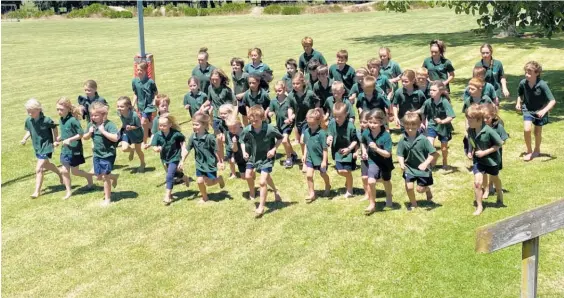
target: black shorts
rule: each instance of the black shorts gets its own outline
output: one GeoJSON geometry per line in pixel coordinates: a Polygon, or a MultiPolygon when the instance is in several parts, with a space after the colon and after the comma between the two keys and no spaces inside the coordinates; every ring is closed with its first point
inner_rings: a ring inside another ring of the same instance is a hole
{"type": "Polygon", "coordinates": [[[412,176],[412,175],[405,173],[403,175],[403,179],[404,178],[406,183],[410,183],[415,181],[416,179],[418,187],[419,186],[429,186],[433,185],[433,180],[432,173],[429,174],[429,177],[412,176]]]}
{"type": "Polygon", "coordinates": [[[368,177],[371,178],[378,180],[390,181],[391,179],[391,171],[385,171],[381,169],[378,165],[372,163],[368,165],[368,177]]]}
{"type": "Polygon", "coordinates": [[[472,171],[474,174],[481,173],[485,173],[493,176],[497,176],[499,173],[499,166],[488,166],[477,163],[474,163],[472,170],[472,171]]]}
{"type": "Polygon", "coordinates": [[[356,163],[354,162],[341,162],[337,161],[336,160],[335,165],[336,170],[340,171],[341,170],[354,171],[356,168],[356,163]]]}

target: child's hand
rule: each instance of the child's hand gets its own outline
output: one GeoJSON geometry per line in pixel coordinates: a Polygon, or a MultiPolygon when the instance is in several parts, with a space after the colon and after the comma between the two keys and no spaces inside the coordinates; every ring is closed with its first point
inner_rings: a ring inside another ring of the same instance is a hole
{"type": "Polygon", "coordinates": [[[89,133],[94,133],[94,132],[96,128],[96,126],[93,122],[89,130],[89,133]]]}
{"type": "Polygon", "coordinates": [[[369,144],[369,148],[373,149],[372,150],[376,151],[378,148],[375,142],[370,142],[369,144]]]}
{"type": "Polygon", "coordinates": [[[327,169],[327,161],[322,161],[321,165],[320,166],[321,169],[327,169]]]}
{"type": "Polygon", "coordinates": [[[467,158],[470,159],[472,159],[473,153],[472,152],[468,152],[467,154],[467,158]]]}
{"type": "Polygon", "coordinates": [[[71,141],[68,139],[66,139],[62,141],[62,144],[66,146],[70,146],[71,141]]]}
{"type": "Polygon", "coordinates": [[[276,149],[274,148],[270,150],[267,153],[267,157],[270,158],[274,158],[276,155],[276,149]]]}
{"type": "Polygon", "coordinates": [[[537,111],[537,113],[536,113],[538,118],[541,118],[545,116],[547,112],[545,109],[540,109],[542,110],[537,111]]]}
{"type": "Polygon", "coordinates": [[[98,128],[98,129],[101,133],[105,132],[105,128],[103,123],[99,125],[98,128]]]}
{"type": "Polygon", "coordinates": [[[350,149],[348,148],[343,148],[339,150],[339,153],[344,156],[348,155],[350,153],[350,149]]]}
{"type": "Polygon", "coordinates": [[[366,153],[362,153],[361,156],[362,160],[368,160],[368,154],[366,153]]]}
{"type": "Polygon", "coordinates": [[[422,131],[425,131],[426,129],[425,123],[421,123],[420,128],[422,131]]]}
{"type": "Polygon", "coordinates": [[[23,138],[20,142],[21,145],[25,145],[27,141],[28,140],[24,138],[24,140],[23,138]]]}
{"type": "Polygon", "coordinates": [[[190,108],[190,105],[188,104],[183,107],[187,110],[191,109],[190,108]]]}
{"type": "Polygon", "coordinates": [[[243,153],[243,157],[247,162],[249,158],[249,154],[246,152],[243,153]]]}
{"type": "Polygon", "coordinates": [[[306,155],[304,154],[301,159],[303,165],[304,164],[306,163],[306,155]]]}
{"type": "Polygon", "coordinates": [[[331,136],[327,137],[327,145],[330,146],[331,146],[333,142],[333,138],[334,137],[331,136]]]}
{"type": "Polygon", "coordinates": [[[182,172],[183,170],[183,164],[184,163],[180,162],[177,167],[177,171],[182,172]]]}
{"type": "Polygon", "coordinates": [[[61,142],[57,141],[52,144],[56,147],[58,147],[59,146],[61,142]]]}
{"type": "Polygon", "coordinates": [[[427,170],[428,166],[429,165],[425,163],[421,163],[418,167],[419,170],[423,171],[427,170]]]}
{"type": "Polygon", "coordinates": [[[357,159],[358,158],[358,154],[359,153],[355,152],[353,154],[353,159],[357,159]]]}
{"type": "Polygon", "coordinates": [[[218,165],[218,167],[222,172],[225,168],[225,166],[223,162],[219,162],[218,165]]]}
{"type": "Polygon", "coordinates": [[[244,95],[244,93],[240,93],[242,94],[237,94],[236,97],[237,100],[240,101],[241,101],[244,95]]]}
{"type": "Polygon", "coordinates": [[[144,150],[145,148],[145,150],[149,148],[150,146],[151,148],[151,145],[147,143],[148,144],[143,144],[142,146],[144,150]]]}
{"type": "Polygon", "coordinates": [[[132,130],[132,126],[130,125],[126,125],[125,130],[128,131],[132,130]]]}
{"type": "Polygon", "coordinates": [[[509,98],[510,94],[509,90],[505,88],[503,88],[502,92],[505,98],[509,98]]]}
{"type": "Polygon", "coordinates": [[[486,152],[483,150],[477,150],[479,151],[475,151],[474,153],[476,157],[481,158],[485,156],[486,156],[486,152]]]}
{"type": "Polygon", "coordinates": [[[237,143],[237,139],[236,136],[233,136],[232,139],[232,143],[237,143]]]}
{"type": "Polygon", "coordinates": [[[289,125],[290,124],[293,122],[289,119],[285,119],[287,120],[284,120],[284,123],[289,125]]]}
{"type": "Polygon", "coordinates": [[[517,111],[521,111],[522,109],[521,108],[521,104],[519,103],[517,103],[515,107],[515,108],[517,111]]]}
{"type": "Polygon", "coordinates": [[[400,165],[400,169],[403,171],[405,171],[405,164],[401,163],[398,165],[400,165]]]}
{"type": "Polygon", "coordinates": [[[61,142],[61,136],[57,136],[56,140],[57,142],[61,142]]]}
{"type": "Polygon", "coordinates": [[[434,121],[436,124],[442,124],[442,120],[439,118],[435,118],[434,121]]]}
{"type": "Polygon", "coordinates": [[[161,146],[157,146],[153,147],[154,152],[161,152],[162,148],[161,146]]]}
{"type": "Polygon", "coordinates": [[[399,118],[395,118],[394,120],[395,120],[396,127],[401,127],[401,124],[399,118]]]}

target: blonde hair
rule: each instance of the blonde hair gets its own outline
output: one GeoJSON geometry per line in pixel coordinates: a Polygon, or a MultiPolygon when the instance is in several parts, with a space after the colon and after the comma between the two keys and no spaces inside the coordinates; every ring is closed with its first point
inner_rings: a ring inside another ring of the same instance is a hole
{"type": "Polygon", "coordinates": [[[524,67],[524,71],[526,71],[528,69],[532,69],[536,74],[540,75],[542,71],[542,67],[538,62],[534,61],[530,61],[526,63],[524,67]]]}
{"type": "Polygon", "coordinates": [[[139,63],[138,66],[141,69],[146,72],[148,69],[148,65],[147,63],[143,61],[144,62],[139,63]]]}
{"type": "Polygon", "coordinates": [[[311,37],[307,36],[303,38],[301,42],[302,46],[307,45],[312,45],[313,47],[313,39],[311,37]]]}
{"type": "Polygon", "coordinates": [[[364,67],[362,67],[358,68],[355,72],[355,76],[357,74],[363,74],[365,76],[369,75],[370,73],[368,69],[364,67]]]}
{"type": "Polygon", "coordinates": [[[259,59],[263,60],[262,59],[263,56],[262,51],[260,48],[256,47],[254,48],[252,48],[248,50],[248,57],[250,57],[252,52],[256,52],[259,57],[259,59]]]}
{"type": "Polygon", "coordinates": [[[208,60],[209,56],[208,51],[207,53],[208,49],[207,47],[203,47],[199,49],[198,54],[198,55],[203,54],[205,57],[206,61],[208,60]]]}
{"type": "Polygon", "coordinates": [[[466,111],[466,117],[470,119],[478,119],[476,120],[483,119],[484,117],[484,112],[480,106],[481,105],[476,104],[472,104],[466,111]]]}
{"type": "Polygon", "coordinates": [[[198,123],[203,126],[207,130],[209,127],[210,120],[210,116],[207,114],[200,112],[198,112],[194,114],[193,122],[196,123],[198,123]]]}
{"type": "Polygon", "coordinates": [[[82,110],[80,107],[76,106],[74,106],[69,98],[65,97],[61,97],[57,102],[57,104],[62,106],[66,108],[72,115],[74,117],[78,119],[82,118],[82,110]]]}
{"type": "Polygon", "coordinates": [[[498,122],[502,122],[502,120],[499,116],[498,112],[498,108],[493,104],[491,103],[488,103],[480,105],[482,111],[484,115],[484,117],[486,116],[490,116],[492,119],[492,124],[494,124],[498,122]]]}
{"type": "Polygon", "coordinates": [[[256,117],[260,119],[261,120],[265,120],[265,112],[262,106],[260,105],[256,105],[252,107],[250,107],[248,114],[248,115],[249,120],[252,116],[254,118],[256,117]]]}
{"type": "Polygon", "coordinates": [[[237,114],[237,110],[233,104],[229,103],[224,103],[226,104],[221,105],[218,110],[219,110],[220,114],[223,110],[224,111],[228,112],[228,116],[226,117],[229,117],[237,114]]]}
{"type": "Polygon", "coordinates": [[[284,88],[282,89],[286,90],[286,83],[283,81],[277,81],[274,86],[275,86],[275,89],[280,88],[284,88]]]}
{"type": "Polygon", "coordinates": [[[31,98],[25,103],[24,107],[25,105],[26,110],[42,110],[42,106],[40,102],[36,99],[35,98],[31,98]]]}
{"type": "Polygon", "coordinates": [[[218,68],[215,68],[211,73],[210,78],[215,75],[218,75],[220,79],[220,85],[224,86],[226,88],[229,83],[229,79],[227,75],[226,75],[224,71],[218,68]]]}
{"type": "Polygon", "coordinates": [[[242,127],[242,124],[239,118],[235,115],[232,115],[225,119],[225,122],[228,127],[232,127],[233,126],[238,125],[242,127]]]}
{"type": "Polygon", "coordinates": [[[374,88],[375,88],[376,78],[373,76],[365,76],[363,80],[363,88],[367,89],[366,88],[366,87],[371,86],[374,88]]]}
{"type": "Polygon", "coordinates": [[[382,64],[380,59],[376,58],[372,58],[367,61],[367,66],[368,68],[375,67],[381,68],[381,66],[382,64]]]}
{"type": "Polygon", "coordinates": [[[334,116],[336,114],[346,113],[347,111],[347,106],[342,102],[338,102],[334,104],[333,108],[333,112],[334,116]]]}
{"type": "Polygon", "coordinates": [[[416,77],[417,76],[423,75],[427,77],[428,77],[428,70],[425,68],[421,67],[415,70],[416,77]]]}
{"type": "Polygon", "coordinates": [[[485,79],[486,72],[487,72],[485,68],[481,66],[477,66],[473,68],[473,78],[478,78],[485,79]]]}
{"type": "Polygon", "coordinates": [[[468,86],[473,86],[478,89],[483,89],[485,83],[483,79],[475,77],[469,81],[468,86]]]}
{"type": "Polygon", "coordinates": [[[99,112],[105,115],[109,114],[108,113],[108,106],[107,106],[102,102],[95,101],[97,102],[93,102],[90,106],[90,108],[89,110],[91,114],[97,112],[99,112]]]}
{"type": "Polygon", "coordinates": [[[406,112],[402,120],[404,126],[407,125],[420,125],[422,121],[420,114],[416,112],[406,112]]]}
{"type": "Polygon", "coordinates": [[[178,131],[182,130],[181,129],[175,117],[169,114],[170,113],[166,113],[164,114],[159,116],[159,122],[160,122],[164,119],[170,124],[172,129],[174,129],[178,131]]]}
{"type": "Polygon", "coordinates": [[[309,110],[306,115],[306,118],[314,117],[318,122],[319,125],[324,116],[324,113],[322,109],[320,108],[315,108],[309,110]]]}
{"type": "Polygon", "coordinates": [[[302,84],[302,88],[305,93],[306,82],[305,84],[305,77],[303,73],[299,71],[293,76],[292,81],[293,82],[297,81],[300,82],[302,84]]]}
{"type": "Polygon", "coordinates": [[[367,121],[369,118],[369,112],[371,111],[367,110],[363,110],[360,114],[359,116],[359,120],[362,121],[367,121]]]}
{"type": "Polygon", "coordinates": [[[334,81],[332,84],[331,88],[332,92],[338,91],[339,90],[343,90],[345,89],[344,86],[343,82],[339,81],[334,81]]]}
{"type": "Polygon", "coordinates": [[[368,119],[373,120],[380,120],[382,123],[383,126],[387,121],[387,118],[385,113],[383,110],[376,108],[378,109],[374,109],[369,112],[368,119]]]}
{"type": "Polygon", "coordinates": [[[93,80],[88,80],[82,85],[91,89],[97,90],[97,83],[93,80]]]}
{"type": "Polygon", "coordinates": [[[386,51],[388,58],[388,60],[391,60],[392,59],[391,54],[391,52],[389,48],[387,47],[381,47],[379,50],[380,53],[382,50],[386,51]]]}
{"type": "Polygon", "coordinates": [[[342,49],[338,51],[336,55],[337,58],[345,58],[343,59],[348,60],[348,51],[346,49],[342,49]]]}
{"type": "Polygon", "coordinates": [[[128,110],[132,110],[133,106],[132,107],[131,99],[127,96],[122,96],[118,98],[117,103],[121,103],[119,102],[125,103],[126,107],[127,105],[128,110]]]}

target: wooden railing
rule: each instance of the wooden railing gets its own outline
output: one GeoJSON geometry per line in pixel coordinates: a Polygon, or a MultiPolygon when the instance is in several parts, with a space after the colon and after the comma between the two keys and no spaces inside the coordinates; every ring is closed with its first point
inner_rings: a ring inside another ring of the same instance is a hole
{"type": "Polygon", "coordinates": [[[489,253],[515,244],[522,243],[522,266],[521,297],[536,297],[537,291],[537,281],[539,250],[539,237],[545,234],[564,228],[564,199],[555,202],[526,212],[495,223],[480,227],[477,231],[476,246],[476,252],[483,253],[489,253]]]}

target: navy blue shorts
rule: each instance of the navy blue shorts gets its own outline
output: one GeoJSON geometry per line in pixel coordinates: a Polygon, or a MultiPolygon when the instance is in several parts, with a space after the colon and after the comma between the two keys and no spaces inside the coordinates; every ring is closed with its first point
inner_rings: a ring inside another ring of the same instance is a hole
{"type": "Polygon", "coordinates": [[[354,162],[341,162],[337,161],[336,160],[335,165],[336,170],[340,171],[341,170],[354,171],[356,168],[356,163],[354,162]]]}
{"type": "Polygon", "coordinates": [[[531,121],[533,125],[538,126],[543,126],[547,124],[548,124],[549,120],[548,117],[548,113],[547,113],[541,118],[540,118],[535,114],[537,113],[529,113],[531,114],[524,113],[523,116],[523,120],[526,121],[531,121]]]}
{"type": "Polygon", "coordinates": [[[452,136],[450,134],[446,136],[440,135],[432,128],[428,127],[427,130],[427,136],[430,137],[434,137],[432,138],[438,137],[439,141],[442,143],[447,143],[451,140],[452,136]]]}
{"type": "Polygon", "coordinates": [[[36,158],[41,160],[50,159],[52,158],[52,153],[48,153],[46,154],[35,154],[36,158]]]}
{"type": "Polygon", "coordinates": [[[368,177],[371,178],[378,180],[390,181],[391,179],[391,171],[383,171],[378,165],[370,163],[368,166],[368,177]]]}
{"type": "Polygon", "coordinates": [[[141,113],[141,118],[144,118],[147,119],[150,123],[153,119],[153,112],[148,113],[142,112],[141,113]]]}
{"type": "Polygon", "coordinates": [[[418,187],[419,186],[429,186],[433,185],[433,180],[432,173],[429,173],[429,177],[425,177],[413,176],[409,174],[405,173],[403,175],[403,179],[404,177],[406,183],[410,183],[415,181],[416,179],[418,187]]]}
{"type": "Polygon", "coordinates": [[[217,171],[211,172],[203,172],[199,170],[196,170],[196,177],[204,177],[204,176],[208,178],[213,180],[217,179],[217,171]]]}
{"type": "Polygon", "coordinates": [[[113,169],[114,164],[115,160],[115,156],[110,157],[106,158],[93,157],[94,173],[96,175],[101,175],[110,174],[113,169]]]}
{"type": "Polygon", "coordinates": [[[499,166],[488,166],[477,163],[474,163],[472,170],[473,174],[481,173],[485,173],[493,176],[497,176],[499,173],[499,166]]]}
{"type": "Polygon", "coordinates": [[[228,152],[227,147],[229,146],[224,146],[226,147],[225,154],[225,159],[226,161],[230,161],[230,160],[233,156],[233,151],[231,151],[229,150],[228,152]]]}
{"type": "Polygon", "coordinates": [[[311,162],[307,161],[306,162],[306,167],[311,168],[315,169],[313,170],[317,170],[320,171],[321,173],[325,173],[327,172],[327,168],[321,168],[321,166],[314,166],[311,162]]]}
{"type": "Polygon", "coordinates": [[[277,129],[281,132],[280,133],[284,135],[285,134],[290,135],[292,131],[293,127],[293,125],[292,125],[288,127],[286,127],[285,129],[281,129],[279,128],[277,129]]]}
{"type": "Polygon", "coordinates": [[[83,155],[73,155],[61,154],[60,157],[60,163],[64,165],[68,165],[71,167],[76,167],[80,165],[85,163],[85,160],[83,155]]]}
{"type": "Polygon", "coordinates": [[[256,169],[253,164],[247,163],[245,168],[248,169],[253,169],[257,172],[260,173],[264,172],[268,173],[272,173],[273,168],[272,167],[268,167],[264,168],[256,169]]]}
{"type": "Polygon", "coordinates": [[[221,133],[220,128],[222,124],[222,120],[220,119],[213,119],[213,123],[212,125],[214,132],[215,133],[219,133],[220,131],[221,133]]]}
{"type": "Polygon", "coordinates": [[[368,176],[368,161],[366,160],[361,160],[361,176],[365,177],[368,176]]]}
{"type": "Polygon", "coordinates": [[[237,163],[236,165],[239,172],[239,173],[244,174],[245,174],[247,168],[247,164],[245,163],[237,163]]]}

